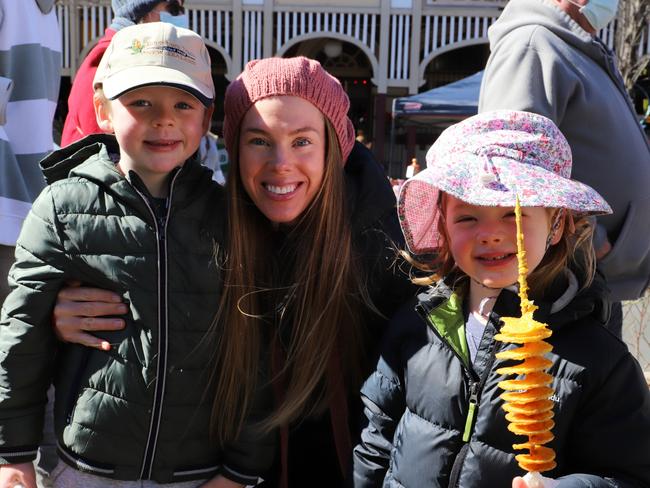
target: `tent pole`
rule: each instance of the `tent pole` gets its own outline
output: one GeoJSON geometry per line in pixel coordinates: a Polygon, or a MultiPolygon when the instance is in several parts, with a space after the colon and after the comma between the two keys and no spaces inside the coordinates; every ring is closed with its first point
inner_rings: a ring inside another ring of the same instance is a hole
{"type": "Polygon", "coordinates": [[[395,132],[395,103],[397,99],[396,98],[392,100],[391,121],[391,125],[389,147],[388,172],[388,178],[394,178],[393,167],[393,151],[395,132]]]}

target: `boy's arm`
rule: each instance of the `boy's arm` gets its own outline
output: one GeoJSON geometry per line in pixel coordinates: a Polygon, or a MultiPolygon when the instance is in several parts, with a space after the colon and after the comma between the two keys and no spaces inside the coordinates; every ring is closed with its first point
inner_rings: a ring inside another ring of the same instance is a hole
{"type": "Polygon", "coordinates": [[[9,274],[10,293],[3,304],[0,320],[0,464],[24,463],[34,459],[42,434],[44,408],[47,401],[47,390],[51,382],[55,349],[55,342],[50,323],[50,318],[57,293],[63,279],[64,253],[54,219],[54,208],[49,186],[35,202],[24,223],[16,245],[16,260],[9,274]]]}

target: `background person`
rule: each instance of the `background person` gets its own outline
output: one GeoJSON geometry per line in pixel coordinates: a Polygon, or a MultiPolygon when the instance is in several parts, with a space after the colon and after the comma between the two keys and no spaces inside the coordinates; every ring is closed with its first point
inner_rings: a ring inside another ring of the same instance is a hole
{"type": "Polygon", "coordinates": [[[412,177],[419,173],[421,170],[421,168],[417,160],[417,158],[412,158],[410,164],[406,167],[405,178],[407,179],[412,177]]]}
{"type": "MultiPolygon", "coordinates": [[[[0,77],[11,81],[11,88],[8,99],[4,98],[7,92],[2,92],[5,115],[0,133],[0,304],[9,292],[7,276],[14,259],[15,243],[24,220],[33,202],[46,184],[37,162],[54,149],[53,122],[60,87],[61,53],[61,37],[54,7],[54,0],[0,0],[0,77]]],[[[47,425],[37,464],[40,486],[47,486],[47,472],[53,468],[56,461],[55,444],[51,419],[47,425]]],[[[46,415],[51,418],[51,408],[46,415]]]]}
{"type": "Polygon", "coordinates": [[[7,274],[13,260],[14,248],[20,229],[33,201],[45,185],[45,181],[37,163],[54,148],[52,124],[59,92],[61,63],[61,37],[54,8],[54,0],[26,0],[18,2],[11,0],[0,0],[0,76],[11,80],[13,86],[6,107],[6,120],[3,126],[4,135],[0,140],[0,302],[8,293],[7,274]]]}
{"type": "MultiPolygon", "coordinates": [[[[497,109],[525,110],[541,114],[554,121],[568,140],[573,153],[573,178],[591,186],[604,196],[613,209],[612,215],[598,217],[594,240],[599,268],[605,275],[614,302],[636,299],[642,295],[650,281],[650,195],[650,147],[641,128],[610,49],[596,35],[597,31],[605,27],[616,15],[618,0],[511,0],[489,31],[491,53],[485,70],[479,101],[479,112],[497,109]]],[[[616,335],[621,336],[622,318],[621,306],[618,302],[612,309],[612,316],[608,325],[616,335]]]]}
{"type": "Polygon", "coordinates": [[[161,20],[161,13],[165,12],[173,16],[179,16],[183,11],[183,0],[112,0],[112,6],[114,17],[111,24],[102,37],[84,59],[75,76],[68,99],[68,110],[62,133],[61,146],[64,147],[90,134],[101,134],[102,132],[97,123],[93,103],[93,80],[102,57],[115,33],[124,27],[140,23],[157,22],[161,20]]]}

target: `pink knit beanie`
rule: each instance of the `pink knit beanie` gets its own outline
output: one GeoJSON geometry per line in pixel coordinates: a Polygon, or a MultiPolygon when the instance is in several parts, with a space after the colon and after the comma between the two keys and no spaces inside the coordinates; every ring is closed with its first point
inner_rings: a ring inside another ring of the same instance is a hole
{"type": "Polygon", "coordinates": [[[349,99],[338,80],[325,71],[318,61],[303,57],[285,58],[274,57],[248,62],[244,70],[228,87],[225,94],[224,109],[225,113],[224,124],[224,136],[226,148],[231,153],[243,117],[253,104],[262,99],[275,96],[296,96],[307,100],[319,109],[329,120],[336,131],[344,162],[347,160],[355,141],[355,135],[353,125],[347,114],[350,104],[349,99]]]}

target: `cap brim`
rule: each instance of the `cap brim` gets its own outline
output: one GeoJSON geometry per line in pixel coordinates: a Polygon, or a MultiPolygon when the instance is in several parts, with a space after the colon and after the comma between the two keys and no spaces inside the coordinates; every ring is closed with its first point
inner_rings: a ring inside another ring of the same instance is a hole
{"type": "Polygon", "coordinates": [[[205,106],[209,106],[213,101],[213,94],[209,87],[202,85],[178,70],[159,66],[140,66],[123,70],[113,74],[101,82],[104,94],[109,100],[113,100],[127,92],[142,87],[156,85],[169,86],[183,90],[193,95],[205,106]]]}

